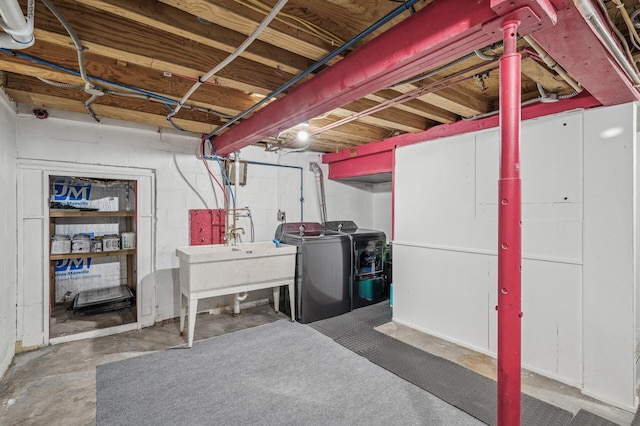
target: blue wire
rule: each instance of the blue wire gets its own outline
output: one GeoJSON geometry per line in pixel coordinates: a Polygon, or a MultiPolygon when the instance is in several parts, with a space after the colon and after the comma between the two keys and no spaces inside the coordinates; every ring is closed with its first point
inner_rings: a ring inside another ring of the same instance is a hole
{"type": "MultiPolygon", "coordinates": [[[[4,48],[0,48],[0,51],[16,57],[28,60],[59,70],[78,76],[81,76],[80,72],[31,56],[4,48]]],[[[89,78],[104,83],[134,91],[147,96],[162,100],[170,104],[177,104],[177,101],[154,93],[123,84],[111,81],[94,76],[88,75],[89,78]]]]}

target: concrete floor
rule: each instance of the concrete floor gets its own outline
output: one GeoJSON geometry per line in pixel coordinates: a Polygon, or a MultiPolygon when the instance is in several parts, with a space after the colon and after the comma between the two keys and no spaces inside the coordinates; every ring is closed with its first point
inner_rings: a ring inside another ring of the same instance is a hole
{"type": "MultiPolygon", "coordinates": [[[[9,369],[0,381],[0,425],[95,425],[96,409],[96,365],[107,363],[183,344],[185,340],[179,333],[179,324],[177,319],[162,322],[145,329],[115,335],[50,346],[17,355],[9,369]]],[[[630,425],[634,414],[601,403],[581,395],[578,390],[525,371],[523,375],[523,391],[538,398],[552,403],[575,413],[580,407],[624,426],[630,425]]],[[[479,373],[495,379],[495,364],[494,359],[392,322],[376,328],[380,331],[412,345],[463,365],[479,373]]],[[[198,314],[195,332],[195,341],[286,318],[283,314],[274,312],[270,305],[262,305],[244,310],[238,318],[228,313],[218,315],[198,314]]]]}

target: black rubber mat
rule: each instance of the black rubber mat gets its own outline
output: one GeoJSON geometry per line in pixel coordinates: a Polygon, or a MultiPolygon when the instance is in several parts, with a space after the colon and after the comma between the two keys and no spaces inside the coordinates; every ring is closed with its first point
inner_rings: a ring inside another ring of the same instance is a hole
{"type": "Polygon", "coordinates": [[[619,426],[618,424],[610,421],[587,411],[581,409],[574,417],[569,424],[569,426],[619,426]]]}
{"type": "Polygon", "coordinates": [[[335,340],[353,336],[374,329],[371,325],[348,314],[344,314],[342,315],[322,320],[308,324],[310,326],[320,332],[335,340]]]}
{"type": "Polygon", "coordinates": [[[371,328],[364,332],[353,335],[335,339],[336,342],[358,354],[367,357],[368,353],[389,342],[394,340],[393,338],[378,332],[371,328]]]}
{"type": "Polygon", "coordinates": [[[392,316],[391,308],[388,303],[381,303],[354,310],[346,316],[361,320],[374,327],[381,325],[390,321],[392,316]]]}
{"type": "MultiPolygon", "coordinates": [[[[340,344],[395,374],[490,425],[496,425],[496,382],[448,360],[438,357],[376,331],[373,327],[389,322],[391,318],[391,309],[386,301],[378,304],[358,309],[346,314],[312,323],[308,325],[331,338],[340,344]]],[[[581,409],[575,417],[570,412],[527,395],[522,394],[522,426],[576,426],[580,425],[607,426],[616,424],[581,409]]]]}

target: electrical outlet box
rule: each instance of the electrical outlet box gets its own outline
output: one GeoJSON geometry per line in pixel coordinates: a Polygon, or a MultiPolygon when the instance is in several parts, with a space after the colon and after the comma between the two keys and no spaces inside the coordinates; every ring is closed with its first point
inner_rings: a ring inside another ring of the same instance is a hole
{"type": "Polygon", "coordinates": [[[286,220],[286,212],[284,211],[278,210],[277,216],[277,220],[283,222],[287,221],[286,220]]]}

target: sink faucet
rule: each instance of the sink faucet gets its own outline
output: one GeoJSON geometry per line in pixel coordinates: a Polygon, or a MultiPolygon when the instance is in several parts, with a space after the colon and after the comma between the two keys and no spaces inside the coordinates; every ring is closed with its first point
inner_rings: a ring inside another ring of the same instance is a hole
{"type": "Polygon", "coordinates": [[[244,228],[240,227],[234,227],[228,232],[229,238],[232,242],[232,246],[236,244],[239,237],[239,230],[243,236],[245,232],[244,228]]]}

